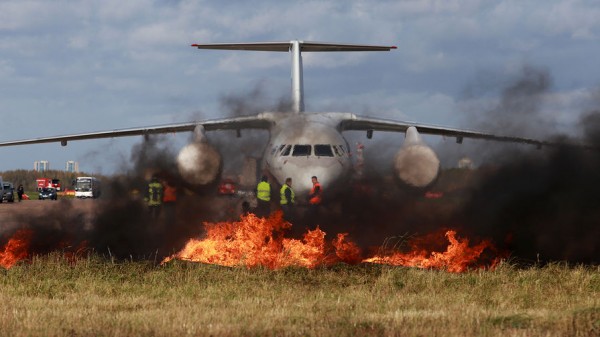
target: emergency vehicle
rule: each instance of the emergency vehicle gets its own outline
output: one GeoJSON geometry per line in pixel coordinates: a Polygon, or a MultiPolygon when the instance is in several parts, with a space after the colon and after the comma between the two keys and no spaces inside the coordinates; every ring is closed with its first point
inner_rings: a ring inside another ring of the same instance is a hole
{"type": "Polygon", "coordinates": [[[54,179],[46,178],[40,178],[36,179],[37,186],[37,190],[40,191],[44,188],[48,188],[51,187],[56,189],[56,191],[61,191],[61,187],[60,180],[55,178],[54,179]]]}

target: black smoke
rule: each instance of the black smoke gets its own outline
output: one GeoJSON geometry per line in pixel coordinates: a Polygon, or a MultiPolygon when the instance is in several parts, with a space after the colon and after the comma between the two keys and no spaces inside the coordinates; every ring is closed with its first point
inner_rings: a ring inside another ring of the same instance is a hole
{"type": "Polygon", "coordinates": [[[566,145],[538,150],[529,146],[495,145],[487,148],[490,158],[481,170],[487,172],[469,194],[468,200],[457,215],[458,222],[468,230],[484,236],[490,236],[516,258],[525,260],[560,261],[591,263],[600,263],[600,211],[597,205],[597,194],[600,189],[600,178],[597,173],[600,169],[600,110],[592,110],[584,112],[577,127],[583,130],[583,138],[577,141],[557,132],[554,118],[541,107],[544,96],[551,94],[551,78],[547,70],[525,67],[520,77],[502,91],[500,105],[481,116],[491,132],[502,134],[509,134],[568,143],[580,142],[593,146],[597,150],[587,150],[566,145]]]}
{"type": "MultiPolygon", "coordinates": [[[[12,226],[3,228],[0,247],[19,229],[28,229],[32,231],[31,250],[38,254],[44,254],[58,249],[71,252],[82,249],[119,259],[161,259],[181,249],[190,238],[199,237],[203,234],[203,222],[234,220],[239,217],[241,200],[217,196],[217,181],[206,186],[194,186],[181,177],[177,169],[176,158],[179,149],[174,147],[168,136],[148,136],[132,147],[130,157],[122,162],[118,174],[102,180],[102,196],[97,200],[62,200],[48,208],[42,207],[31,213],[18,215],[12,226]],[[151,216],[145,201],[149,181],[154,177],[177,190],[177,201],[173,206],[165,204],[158,218],[151,216]]],[[[256,132],[244,132],[239,139],[230,132],[216,132],[209,135],[209,141],[228,159],[231,170],[238,173],[244,157],[262,155],[256,150],[264,148],[268,139],[268,131],[256,132]]],[[[284,99],[273,105],[266,105],[263,90],[258,86],[248,92],[240,95],[229,95],[222,98],[222,117],[249,115],[267,111],[285,110],[288,105],[284,99]]]]}
{"type": "MultiPolygon", "coordinates": [[[[431,191],[444,193],[442,198],[426,198],[424,190],[408,190],[397,185],[392,176],[390,155],[387,162],[379,154],[399,149],[401,142],[397,137],[390,141],[382,141],[375,144],[365,140],[366,167],[362,176],[348,181],[344,192],[328,197],[328,202],[314,215],[306,205],[299,205],[293,221],[292,235],[300,235],[307,229],[319,226],[328,233],[328,239],[333,239],[336,233],[346,232],[366,250],[390,242],[390,238],[427,234],[445,228],[458,229],[458,235],[468,237],[475,241],[490,237],[500,251],[504,251],[520,261],[561,261],[589,263],[600,263],[600,209],[597,196],[600,191],[600,152],[574,148],[569,146],[537,149],[527,146],[465,140],[463,154],[475,157],[479,167],[474,170],[445,170],[431,191]]],[[[176,152],[163,137],[149,137],[133,148],[131,158],[123,165],[122,174],[105,182],[103,196],[93,213],[66,203],[50,214],[39,216],[26,215],[18,221],[36,232],[34,242],[39,252],[49,251],[59,242],[70,242],[69,247],[78,248],[83,241],[92,250],[119,258],[159,259],[180,249],[189,238],[202,236],[202,221],[234,220],[239,213],[239,200],[215,196],[215,186],[200,188],[191,186],[178,176],[175,161],[176,152]],[[150,216],[143,199],[148,181],[153,174],[178,189],[177,210],[156,220],[150,216]]],[[[544,109],[544,97],[552,92],[552,80],[548,70],[525,67],[520,75],[501,87],[497,105],[465,112],[473,123],[464,126],[496,133],[564,141],[574,141],[558,133],[554,120],[544,109]]],[[[264,148],[268,135],[243,132],[241,139],[230,134],[208,135],[223,155],[225,162],[237,163],[230,168],[234,171],[245,155],[257,155],[253,151],[264,148]]],[[[246,115],[281,108],[281,103],[266,107],[257,88],[239,96],[225,96],[223,100],[224,116],[246,115]]],[[[600,147],[600,99],[596,108],[583,113],[579,126],[583,142],[600,147]]],[[[437,152],[443,156],[445,152],[442,147],[437,152]]],[[[323,185],[324,193],[328,194],[328,187],[323,185]]]]}
{"type": "MultiPolygon", "coordinates": [[[[479,165],[475,170],[450,169],[443,171],[437,184],[431,187],[430,192],[444,192],[443,198],[425,198],[426,191],[401,189],[392,179],[391,165],[380,158],[376,161],[366,160],[367,166],[363,178],[347,182],[348,192],[335,197],[342,207],[333,210],[325,210],[316,218],[301,217],[297,222],[302,228],[310,228],[317,224],[331,233],[348,232],[364,248],[381,245],[388,238],[421,235],[445,228],[458,229],[458,233],[475,241],[490,238],[498,249],[518,261],[527,262],[567,261],[574,263],[600,263],[600,208],[598,204],[600,188],[600,151],[584,149],[566,145],[539,149],[530,145],[508,144],[474,140],[460,146],[466,147],[461,154],[474,158],[479,165]]],[[[552,79],[547,69],[525,66],[519,75],[501,87],[498,103],[494,106],[465,112],[470,122],[463,127],[499,134],[534,138],[569,143],[581,142],[600,149],[600,108],[583,112],[576,128],[581,129],[582,137],[577,139],[559,133],[556,120],[544,107],[545,99],[552,94],[552,79]]],[[[376,143],[365,141],[365,154],[373,150],[377,154],[397,144],[396,140],[383,140],[376,143]]],[[[443,157],[446,147],[437,150],[443,157]]]]}
{"type": "MultiPolygon", "coordinates": [[[[225,131],[217,133],[211,133],[209,138],[211,143],[218,149],[223,158],[224,167],[223,171],[225,176],[232,176],[235,172],[239,172],[245,157],[261,158],[269,139],[269,134],[267,130],[248,130],[234,131],[225,131]]],[[[224,95],[220,98],[220,109],[224,117],[235,117],[256,115],[263,112],[287,112],[291,111],[291,101],[285,96],[280,96],[280,98],[274,100],[268,96],[262,82],[244,92],[224,95]]]]}

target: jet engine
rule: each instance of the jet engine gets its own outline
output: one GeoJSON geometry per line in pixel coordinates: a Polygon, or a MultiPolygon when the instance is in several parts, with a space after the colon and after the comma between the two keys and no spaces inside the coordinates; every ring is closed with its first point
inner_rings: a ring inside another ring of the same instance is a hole
{"type": "Polygon", "coordinates": [[[194,132],[195,136],[195,141],[182,148],[177,157],[177,163],[180,174],[185,180],[192,184],[199,185],[205,185],[215,181],[219,174],[221,169],[221,155],[215,148],[208,143],[204,134],[204,129],[200,124],[194,132]]]}
{"type": "Polygon", "coordinates": [[[394,168],[396,173],[396,177],[402,182],[409,186],[419,188],[427,187],[435,181],[439,173],[440,163],[438,158],[434,151],[423,142],[415,127],[409,127],[406,132],[405,140],[403,145],[396,155],[394,161],[394,168]]]}

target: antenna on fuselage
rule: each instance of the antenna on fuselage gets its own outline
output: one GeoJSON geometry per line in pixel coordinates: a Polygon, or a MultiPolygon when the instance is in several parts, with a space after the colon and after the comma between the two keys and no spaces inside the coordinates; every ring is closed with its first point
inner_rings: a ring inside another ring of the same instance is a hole
{"type": "Polygon", "coordinates": [[[304,112],[303,72],[301,52],[335,52],[366,51],[389,51],[398,47],[394,46],[385,46],[363,45],[315,42],[308,42],[296,40],[287,42],[268,42],[246,43],[228,43],[206,44],[194,44],[191,46],[200,49],[233,50],[266,51],[283,52],[292,52],[292,69],[291,73],[292,87],[292,111],[296,113],[304,112]]]}

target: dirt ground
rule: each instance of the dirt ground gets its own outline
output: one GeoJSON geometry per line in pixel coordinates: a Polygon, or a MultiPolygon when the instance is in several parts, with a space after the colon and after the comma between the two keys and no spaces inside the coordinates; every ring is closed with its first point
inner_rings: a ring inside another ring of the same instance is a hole
{"type": "MultiPolygon", "coordinates": [[[[0,204],[0,235],[7,231],[11,231],[15,228],[32,219],[38,219],[46,214],[50,216],[55,216],[58,214],[67,219],[69,215],[82,214],[90,220],[100,213],[107,212],[109,209],[114,208],[114,204],[109,206],[110,201],[102,198],[98,199],[76,199],[68,198],[60,199],[56,201],[50,200],[24,200],[21,202],[16,201],[12,203],[4,202],[0,204]]],[[[214,221],[232,220],[238,218],[242,210],[242,202],[247,201],[247,197],[211,196],[212,197],[194,198],[181,198],[178,209],[180,210],[177,216],[182,218],[195,217],[197,216],[195,209],[200,213],[203,211],[198,206],[203,205],[212,209],[223,210],[219,212],[204,212],[204,216],[208,213],[212,214],[203,220],[214,221]]],[[[255,206],[255,202],[250,201],[251,206],[255,206]]],[[[91,225],[92,221],[86,221],[91,225]]]]}
{"type": "Polygon", "coordinates": [[[45,214],[71,210],[75,210],[92,216],[97,209],[100,203],[98,200],[86,199],[82,200],[78,199],[61,199],[56,201],[50,200],[25,200],[21,202],[16,201],[12,203],[4,202],[0,204],[0,233],[11,229],[20,225],[23,219],[31,217],[42,216],[45,214]]]}

